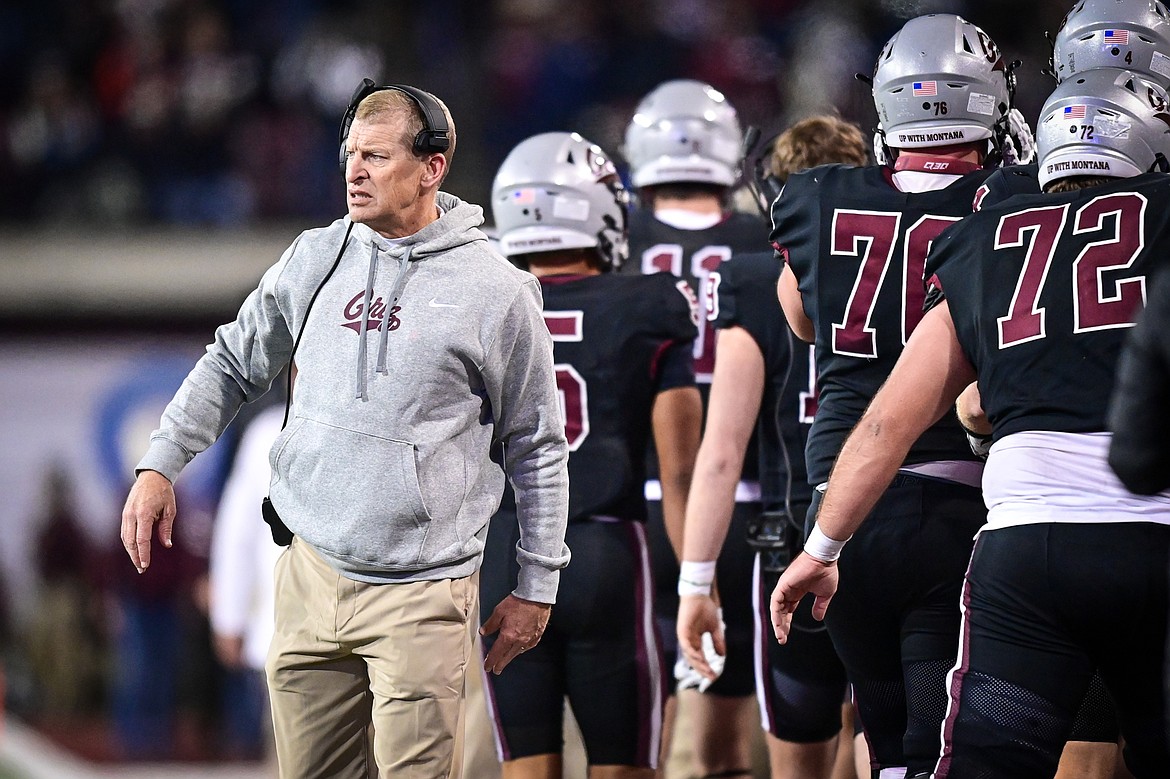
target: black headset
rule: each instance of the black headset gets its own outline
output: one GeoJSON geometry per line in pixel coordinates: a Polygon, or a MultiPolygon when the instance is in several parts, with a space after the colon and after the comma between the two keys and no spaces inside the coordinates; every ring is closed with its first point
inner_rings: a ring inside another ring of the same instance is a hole
{"type": "Polygon", "coordinates": [[[414,138],[412,148],[416,154],[442,153],[450,148],[449,124],[442,106],[434,96],[420,89],[406,85],[394,85],[378,86],[371,79],[365,78],[355,91],[343,118],[339,133],[339,164],[344,173],[346,162],[346,142],[359,105],[369,95],[382,90],[396,90],[406,95],[419,109],[422,115],[424,127],[414,138]]]}
{"type": "Polygon", "coordinates": [[[760,147],[761,130],[754,126],[747,126],[741,151],[745,172],[750,173],[746,178],[747,187],[752,194],[765,220],[771,221],[771,206],[783,189],[784,182],[767,169],[767,160],[779,135],[774,135],[760,147]]]}

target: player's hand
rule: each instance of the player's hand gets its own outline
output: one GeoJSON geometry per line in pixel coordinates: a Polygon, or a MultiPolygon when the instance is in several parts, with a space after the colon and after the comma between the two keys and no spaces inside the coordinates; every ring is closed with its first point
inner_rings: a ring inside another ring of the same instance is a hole
{"type": "Polygon", "coordinates": [[[121,529],[122,542],[138,572],[142,573],[149,567],[151,559],[151,540],[154,526],[157,522],[159,538],[164,547],[171,548],[173,527],[176,514],[176,497],[171,482],[160,473],[145,469],[138,476],[128,495],[122,514],[121,529]]]}
{"type": "Polygon", "coordinates": [[[720,618],[718,605],[713,597],[700,595],[683,595],[680,599],[676,629],[679,646],[690,665],[703,676],[714,681],[718,675],[707,661],[702,648],[702,637],[704,633],[711,633],[714,650],[725,657],[727,652],[722,619],[720,618]]]}
{"type": "Polygon", "coordinates": [[[551,612],[551,605],[525,600],[510,594],[497,605],[489,618],[480,628],[480,635],[485,636],[500,631],[484,661],[484,670],[498,675],[518,654],[533,648],[539,641],[547,625],[551,612]]]}
{"type": "Polygon", "coordinates": [[[784,645],[790,630],[792,615],[804,595],[811,592],[815,597],[812,613],[815,619],[823,620],[829,604],[838,587],[838,568],[836,562],[825,563],[802,552],[793,560],[778,582],[771,596],[770,607],[772,623],[777,640],[784,645]]]}

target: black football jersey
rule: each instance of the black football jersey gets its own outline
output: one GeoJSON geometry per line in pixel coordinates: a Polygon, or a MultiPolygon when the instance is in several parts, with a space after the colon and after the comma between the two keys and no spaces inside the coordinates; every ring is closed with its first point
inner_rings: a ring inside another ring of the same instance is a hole
{"type": "Polygon", "coordinates": [[[765,360],[765,385],[755,437],[758,445],[759,478],[764,509],[770,511],[784,509],[790,496],[793,503],[808,505],[813,488],[808,484],[804,455],[809,430],[816,411],[815,371],[812,346],[799,340],[788,327],[775,293],[781,269],[770,251],[734,256],[710,276],[716,292],[713,320],[716,328],[742,327],[756,342],[765,360]]]}
{"type": "MultiPolygon", "coordinates": [[[[759,250],[767,245],[767,225],[758,217],[739,212],[732,212],[720,223],[704,230],[689,230],[676,228],[657,219],[649,209],[635,208],[631,213],[629,228],[630,253],[623,273],[651,275],[664,272],[686,279],[697,295],[700,318],[699,334],[694,343],[695,376],[703,402],[705,416],[715,357],[715,328],[708,316],[714,305],[714,291],[710,283],[710,274],[733,255],[759,250]]],[[[757,479],[757,459],[754,438],[744,465],[743,479],[750,480],[757,479]]],[[[650,477],[658,478],[656,451],[651,446],[647,452],[647,472],[650,477]]]]}
{"type": "Polygon", "coordinates": [[[1008,166],[998,169],[985,179],[976,192],[973,205],[973,210],[982,210],[996,205],[1010,197],[1019,194],[1038,194],[1041,190],[1038,180],[1038,164],[1008,166]]]}
{"type": "MultiPolygon", "coordinates": [[[[679,229],[660,221],[649,210],[637,209],[631,213],[629,232],[630,250],[626,271],[647,274],[666,272],[687,280],[698,297],[700,312],[711,312],[715,295],[709,283],[709,275],[734,254],[759,251],[767,247],[768,227],[759,217],[733,211],[721,222],[705,230],[679,229]]],[[[710,385],[714,364],[714,325],[701,316],[703,323],[695,343],[695,366],[696,378],[706,399],[706,385],[710,385]]]]}
{"type": "Polygon", "coordinates": [[[996,439],[1019,431],[1097,432],[1106,430],[1106,413],[1123,344],[1144,301],[1148,275],[1158,273],[1170,259],[1170,176],[1154,173],[1068,193],[1017,196],[971,216],[936,240],[927,268],[928,278],[943,289],[963,352],[977,370],[981,398],[996,439]]]}
{"type": "Polygon", "coordinates": [[[644,481],[644,456],[651,433],[651,408],[658,392],[694,383],[689,361],[683,363],[684,370],[663,364],[673,343],[691,344],[696,335],[693,295],[683,280],[665,274],[649,277],[606,274],[591,276],[542,276],[545,320],[552,334],[556,375],[569,447],[570,522],[598,515],[645,520],[644,481]]]}
{"type": "MultiPolygon", "coordinates": [[[[773,205],[772,244],[792,268],[799,285],[805,311],[815,328],[818,406],[806,450],[809,481],[815,484],[825,481],[842,443],[892,369],[914,327],[921,319],[925,297],[923,276],[928,248],[941,231],[971,212],[974,194],[989,173],[985,170],[967,174],[944,189],[918,193],[901,192],[892,185],[888,168],[826,165],[793,175],[773,205]]],[[[946,415],[913,445],[905,464],[974,458],[954,415],[946,415]]]]}

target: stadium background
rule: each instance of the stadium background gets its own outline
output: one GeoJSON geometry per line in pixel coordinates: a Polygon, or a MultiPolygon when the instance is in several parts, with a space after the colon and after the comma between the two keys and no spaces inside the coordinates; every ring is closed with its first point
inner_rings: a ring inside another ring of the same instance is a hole
{"type": "MultiPolygon", "coordinates": [[[[359,79],[416,84],[443,97],[455,116],[460,142],[445,190],[486,206],[495,168],[515,143],[536,132],[574,129],[616,154],[637,100],[664,79],[687,77],[707,81],[726,93],[745,125],[761,126],[766,137],[811,113],[835,110],[870,131],[875,120],[870,95],[853,73],[870,73],[879,47],[909,17],[936,11],[960,13],[989,32],[1008,60],[1021,59],[1017,105],[1032,122],[1053,82],[1042,73],[1050,54],[1044,31],[1056,30],[1067,2],[887,0],[590,0],[453,0],[441,5],[371,0],[10,0],[0,6],[0,529],[0,658],[7,670],[7,710],[41,733],[105,761],[117,757],[118,748],[100,742],[112,707],[111,680],[126,661],[109,639],[118,599],[137,588],[116,536],[129,471],[165,403],[219,322],[228,319],[264,270],[302,228],[328,223],[343,213],[343,184],[337,168],[337,123],[359,79]],[[82,614],[55,634],[44,624],[59,617],[61,582],[80,584],[82,614]],[[76,688],[57,701],[52,671],[76,688]]],[[[181,581],[185,651],[176,665],[177,705],[193,713],[193,731],[173,746],[174,756],[187,760],[230,758],[221,726],[231,693],[199,637],[207,638],[186,579],[181,581]]],[[[184,476],[183,542],[199,567],[234,438],[231,434],[184,476]]],[[[0,778],[14,730],[0,735],[0,778]]]]}

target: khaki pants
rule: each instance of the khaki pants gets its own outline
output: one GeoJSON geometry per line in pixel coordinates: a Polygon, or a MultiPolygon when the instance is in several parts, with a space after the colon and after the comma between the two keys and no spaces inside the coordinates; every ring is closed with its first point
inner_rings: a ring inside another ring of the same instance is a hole
{"type": "Polygon", "coordinates": [[[397,584],[371,585],[343,578],[298,538],[277,562],[275,588],[276,629],[266,665],[281,779],[364,779],[371,775],[409,779],[445,779],[461,776],[464,683],[477,622],[477,577],[397,584]],[[373,722],[372,756],[366,727],[373,722]]]}

